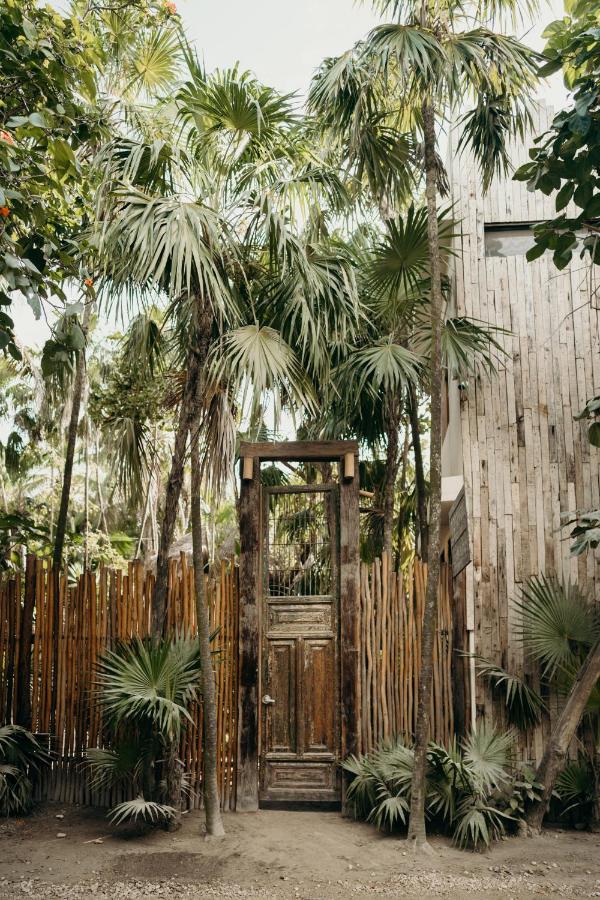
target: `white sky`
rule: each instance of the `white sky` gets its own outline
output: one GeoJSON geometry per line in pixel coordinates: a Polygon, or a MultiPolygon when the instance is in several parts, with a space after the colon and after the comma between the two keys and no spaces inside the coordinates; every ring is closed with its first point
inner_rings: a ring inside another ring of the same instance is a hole
{"type": "MultiPolygon", "coordinates": [[[[177,8],[183,19],[188,36],[209,69],[229,67],[238,60],[242,68],[251,70],[264,82],[284,92],[296,92],[304,96],[312,75],[324,57],[339,54],[367,33],[378,21],[368,3],[356,3],[351,0],[177,0],[177,8]]],[[[27,344],[41,346],[48,336],[48,327],[43,319],[36,322],[25,301],[16,301],[13,307],[17,336],[27,344]]],[[[562,0],[551,0],[528,31],[526,41],[539,50],[543,45],[541,32],[547,23],[563,14],[562,0]]],[[[542,88],[540,94],[553,105],[559,105],[566,96],[558,75],[551,84],[542,88]]],[[[66,6],[64,0],[55,0],[56,6],[66,6]]]]}

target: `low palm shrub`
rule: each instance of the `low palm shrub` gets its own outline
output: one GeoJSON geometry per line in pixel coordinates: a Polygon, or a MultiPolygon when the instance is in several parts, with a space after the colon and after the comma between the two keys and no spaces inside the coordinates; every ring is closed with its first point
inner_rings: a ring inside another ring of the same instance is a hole
{"type": "Polygon", "coordinates": [[[153,824],[169,822],[177,812],[170,801],[173,797],[173,780],[178,785],[175,793],[187,790],[187,782],[177,755],[182,727],[193,725],[189,707],[198,699],[200,679],[199,641],[183,636],[159,641],[135,639],[105,652],[98,664],[97,688],[103,712],[103,740],[106,747],[88,750],[86,761],[92,787],[98,789],[122,788],[124,794],[134,795],[110,810],[109,817],[115,825],[128,820],[153,824]]]}
{"type": "MultiPolygon", "coordinates": [[[[485,728],[472,733],[460,746],[455,740],[447,747],[431,742],[428,749],[426,813],[431,824],[440,831],[451,835],[459,847],[478,849],[503,836],[509,829],[517,827],[527,801],[536,798],[536,786],[526,772],[516,772],[511,766],[512,733],[501,734],[485,728]]],[[[370,754],[347,759],[342,766],[351,777],[347,792],[347,798],[357,817],[373,823],[379,828],[391,831],[402,828],[407,822],[409,810],[414,759],[413,749],[400,740],[384,742],[370,754]]]]}
{"type": "Polygon", "coordinates": [[[8,724],[0,727],[0,815],[5,816],[22,814],[29,811],[32,805],[32,778],[44,766],[50,763],[50,755],[40,744],[31,732],[18,725],[8,724]]]}
{"type": "Polygon", "coordinates": [[[551,814],[558,819],[568,817],[571,823],[576,826],[587,826],[591,824],[594,818],[596,795],[596,779],[592,762],[588,755],[582,752],[577,759],[569,760],[557,778],[553,795],[551,807],[551,814]]]}

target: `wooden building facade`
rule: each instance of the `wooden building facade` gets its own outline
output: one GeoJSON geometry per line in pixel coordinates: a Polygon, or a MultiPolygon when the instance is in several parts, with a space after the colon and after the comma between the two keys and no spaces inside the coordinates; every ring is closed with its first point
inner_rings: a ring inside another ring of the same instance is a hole
{"type": "MultiPolygon", "coordinates": [[[[453,541],[467,525],[466,558],[455,566],[454,588],[456,609],[464,613],[468,650],[516,672],[529,672],[536,688],[535,671],[525,656],[519,634],[519,617],[513,601],[519,597],[519,588],[533,574],[544,573],[575,581],[593,594],[600,583],[600,557],[592,553],[571,558],[569,531],[563,524],[569,512],[600,507],[600,456],[588,441],[586,424],[573,418],[600,389],[600,290],[595,294],[589,264],[575,255],[569,267],[559,273],[548,253],[530,264],[524,255],[533,242],[530,226],[554,215],[554,196],[548,198],[509,178],[497,179],[484,197],[479,173],[473,161],[450,150],[450,179],[455,215],[458,222],[457,255],[453,265],[455,315],[465,315],[500,329],[496,335],[507,354],[499,359],[497,376],[477,375],[466,384],[450,379],[448,394],[448,425],[443,446],[444,506],[455,518],[453,541]]],[[[502,722],[502,709],[469,662],[469,719],[502,722]]],[[[549,720],[521,741],[520,753],[523,759],[539,759],[549,720]]],[[[541,135],[552,118],[550,110],[540,107],[533,133],[541,135]]],[[[514,165],[525,163],[532,140],[514,148],[514,165]]]]}

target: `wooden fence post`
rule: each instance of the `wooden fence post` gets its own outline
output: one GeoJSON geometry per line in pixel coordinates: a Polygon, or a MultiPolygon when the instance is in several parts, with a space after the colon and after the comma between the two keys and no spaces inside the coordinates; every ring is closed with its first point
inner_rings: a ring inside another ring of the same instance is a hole
{"type": "MultiPolygon", "coordinates": [[[[359,480],[357,474],[350,480],[340,479],[340,527],[339,531],[340,549],[340,617],[341,678],[342,758],[361,752],[361,691],[360,668],[360,613],[359,528],[359,480]]],[[[340,472],[344,471],[345,456],[340,461],[340,472]]],[[[358,458],[356,454],[354,472],[358,473],[358,458]]],[[[345,810],[345,790],[342,803],[345,810]]]]}

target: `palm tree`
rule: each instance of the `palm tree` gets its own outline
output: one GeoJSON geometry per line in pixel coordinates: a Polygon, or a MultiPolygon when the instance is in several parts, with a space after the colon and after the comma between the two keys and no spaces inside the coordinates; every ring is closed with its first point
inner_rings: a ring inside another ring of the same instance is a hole
{"type": "MultiPolygon", "coordinates": [[[[152,613],[154,634],[162,633],[165,621],[168,553],[172,541],[189,437],[192,445],[192,520],[198,618],[204,679],[214,678],[206,640],[208,626],[203,596],[200,489],[204,477],[218,484],[232,468],[231,408],[247,385],[257,398],[266,391],[288,397],[301,406],[311,395],[310,383],[301,363],[279,332],[258,322],[259,298],[274,291],[299,290],[314,298],[317,310],[331,298],[351,293],[351,285],[339,275],[340,265],[322,263],[299,226],[315,208],[341,191],[335,179],[313,157],[287,99],[235,69],[209,76],[188,53],[189,76],[175,98],[177,124],[167,140],[148,142],[143,136],[119,138],[101,152],[100,160],[107,173],[99,204],[99,246],[107,289],[133,297],[153,289],[169,297],[168,317],[174,319],[184,358],[185,379],[165,500],[152,613]]],[[[222,832],[216,788],[216,722],[213,687],[204,685],[205,804],[207,827],[214,836],[222,832]]],[[[305,349],[323,353],[324,336],[311,342],[306,335],[305,349]]],[[[324,331],[323,318],[312,318],[311,334],[324,331]]]]}
{"type": "MultiPolygon", "coordinates": [[[[434,636],[440,563],[442,400],[443,379],[442,332],[445,305],[438,219],[438,192],[444,185],[437,136],[441,122],[453,115],[470,99],[476,106],[462,117],[459,147],[471,149],[479,163],[485,188],[495,173],[508,167],[507,140],[512,133],[522,134],[529,120],[527,105],[535,77],[535,55],[519,41],[491,29],[508,16],[513,21],[519,9],[514,0],[482,0],[467,7],[461,0],[380,0],[375,4],[383,13],[392,12],[393,21],[375,28],[366,40],[338,59],[327,61],[313,84],[310,103],[336,137],[357,177],[365,178],[385,217],[390,205],[397,209],[399,190],[405,189],[411,152],[419,174],[424,174],[429,249],[431,341],[428,384],[431,420],[429,476],[430,480],[428,546],[429,571],[425,607],[415,743],[415,775],[413,782],[409,835],[415,847],[426,847],[425,812],[425,777],[434,636]]],[[[530,0],[520,8],[528,13],[537,7],[536,0],[530,0]]]]}

